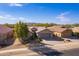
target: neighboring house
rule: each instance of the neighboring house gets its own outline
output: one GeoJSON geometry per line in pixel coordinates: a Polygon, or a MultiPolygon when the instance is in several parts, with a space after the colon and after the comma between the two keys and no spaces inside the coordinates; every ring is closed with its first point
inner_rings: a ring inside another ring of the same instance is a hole
{"type": "Polygon", "coordinates": [[[74,36],[78,38],[79,38],[79,27],[74,27],[73,29],[72,27],[73,35],[74,36]]]}
{"type": "MultiPolygon", "coordinates": [[[[36,32],[39,37],[43,39],[52,39],[53,35],[52,36],[52,31],[51,31],[48,29],[44,27],[30,27],[32,28],[36,28],[38,30],[36,32]]],[[[29,30],[31,31],[30,28],[29,30]]]]}
{"type": "MultiPolygon", "coordinates": [[[[4,44],[3,41],[10,40],[11,40],[11,39],[13,35],[13,29],[10,28],[6,26],[0,25],[0,44],[4,44]]],[[[9,43],[9,42],[8,41],[8,43],[9,43]]]]}
{"type": "Polygon", "coordinates": [[[53,38],[52,30],[51,32],[50,30],[46,28],[46,29],[41,30],[43,31],[37,32],[39,34],[37,35],[44,39],[49,39],[49,40],[53,38]]]}
{"type": "Polygon", "coordinates": [[[79,27],[75,27],[71,29],[73,30],[71,31],[79,33],[79,27]]]}
{"type": "Polygon", "coordinates": [[[51,26],[53,27],[48,27],[49,30],[53,32],[54,36],[61,37],[68,37],[72,36],[72,30],[67,28],[63,28],[60,26],[51,26]]]}
{"type": "MultiPolygon", "coordinates": [[[[68,37],[72,36],[72,30],[67,28],[63,28],[60,26],[54,26],[50,27],[46,27],[48,28],[42,27],[34,27],[37,28],[36,34],[37,32],[38,36],[44,39],[53,39],[55,37],[68,37]]],[[[32,26],[31,28],[33,28],[32,26]]]]}

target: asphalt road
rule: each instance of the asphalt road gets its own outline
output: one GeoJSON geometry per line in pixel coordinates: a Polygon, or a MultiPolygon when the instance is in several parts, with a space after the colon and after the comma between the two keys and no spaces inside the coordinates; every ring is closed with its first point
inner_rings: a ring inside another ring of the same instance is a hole
{"type": "MultiPolygon", "coordinates": [[[[71,49],[71,50],[63,51],[64,52],[52,51],[53,52],[43,53],[43,55],[41,55],[41,56],[79,56],[79,48],[76,49],[71,49]]],[[[37,55],[37,54],[32,54],[31,56],[34,56],[35,55],[35,56],[40,56],[39,54],[37,55]]],[[[19,55],[24,55],[25,56],[26,55],[27,56],[27,54],[26,53],[19,54],[19,55]]],[[[18,54],[17,55],[18,55],[18,54]]]]}
{"type": "Polygon", "coordinates": [[[44,48],[37,50],[38,49],[30,50],[32,51],[25,49],[27,48],[24,48],[20,49],[12,50],[15,51],[11,53],[9,50],[10,53],[4,53],[7,51],[2,51],[4,52],[0,53],[0,56],[79,56],[79,48],[69,50],[61,51],[61,52],[54,50],[49,49],[51,50],[48,49],[50,48],[44,48]],[[19,52],[19,50],[20,50],[20,51],[19,52]],[[46,51],[47,51],[47,52],[46,53],[46,51]],[[42,53],[39,53],[40,52],[42,53]]]}
{"type": "MultiPolygon", "coordinates": [[[[35,55],[35,56],[79,56],[79,48],[76,49],[66,50],[66,51],[58,52],[58,51],[50,51],[45,53],[43,52],[43,54],[39,54],[37,55],[37,54],[33,54],[31,56],[35,55]]],[[[19,54],[19,55],[24,55],[27,56],[27,53],[22,53],[22,54],[19,54]]],[[[18,55],[18,54],[17,55],[18,55]]]]}
{"type": "Polygon", "coordinates": [[[79,56],[79,48],[74,49],[68,50],[62,52],[61,56],[79,56]]]}
{"type": "MultiPolygon", "coordinates": [[[[54,50],[50,50],[47,52],[42,51],[44,50],[48,51],[47,50],[43,48],[39,50],[36,50],[38,49],[32,50],[35,52],[29,51],[26,50],[28,49],[24,49],[21,51],[16,51],[18,52],[14,51],[13,53],[3,53],[7,51],[2,52],[0,55],[4,56],[8,55],[6,56],[13,56],[11,55],[20,56],[29,56],[27,55],[32,56],[79,56],[79,48],[69,50],[61,51],[61,52],[54,50]],[[38,53],[41,52],[43,53],[38,53]]],[[[20,48],[20,50],[21,50],[21,49],[20,48]]]]}
{"type": "MultiPolygon", "coordinates": [[[[79,48],[68,50],[63,51],[59,51],[54,49],[51,49],[51,47],[49,47],[46,45],[38,45],[31,47],[33,46],[29,46],[28,50],[26,47],[27,46],[23,46],[19,45],[20,46],[12,46],[0,49],[1,53],[0,51],[0,56],[15,56],[13,55],[18,56],[22,56],[20,55],[25,56],[29,55],[32,56],[79,56],[79,48]],[[15,50],[15,48],[16,48],[16,49],[15,50]],[[18,48],[18,49],[17,50],[17,48],[18,48]],[[14,52],[11,52],[12,51],[14,52]]],[[[53,44],[52,45],[53,47],[53,44]]]]}

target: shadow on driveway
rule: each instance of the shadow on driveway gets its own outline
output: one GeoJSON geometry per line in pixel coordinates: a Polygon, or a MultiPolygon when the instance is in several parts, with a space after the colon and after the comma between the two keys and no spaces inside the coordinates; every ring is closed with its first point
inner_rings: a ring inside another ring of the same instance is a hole
{"type": "Polygon", "coordinates": [[[64,53],[58,51],[54,49],[50,49],[52,48],[46,46],[43,44],[31,44],[33,43],[29,44],[29,49],[37,53],[42,56],[44,55],[45,56],[59,56],[64,53]]]}

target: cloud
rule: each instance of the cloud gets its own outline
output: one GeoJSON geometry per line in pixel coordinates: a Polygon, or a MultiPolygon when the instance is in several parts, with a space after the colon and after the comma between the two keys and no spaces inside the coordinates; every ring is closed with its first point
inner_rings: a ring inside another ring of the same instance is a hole
{"type": "Polygon", "coordinates": [[[15,16],[8,14],[3,14],[5,15],[0,15],[0,21],[3,21],[5,23],[15,23],[19,21],[26,22],[31,22],[31,19],[26,16],[27,17],[21,16],[15,16]]]}
{"type": "Polygon", "coordinates": [[[22,17],[19,17],[20,20],[24,20],[26,18],[22,17]]]}
{"type": "Polygon", "coordinates": [[[7,19],[5,20],[10,19],[15,18],[10,15],[0,15],[0,20],[4,20],[7,19]]]}
{"type": "Polygon", "coordinates": [[[60,14],[55,18],[58,19],[60,22],[67,23],[71,20],[70,19],[69,17],[66,17],[71,13],[69,12],[64,12],[60,14]]]}
{"type": "Polygon", "coordinates": [[[24,6],[22,4],[18,3],[10,3],[9,6],[15,6],[19,7],[24,6]]]}
{"type": "Polygon", "coordinates": [[[70,12],[66,11],[68,12],[64,12],[59,15],[61,16],[68,15],[70,12]]]}
{"type": "Polygon", "coordinates": [[[4,17],[0,15],[0,19],[3,19],[4,17]]]}
{"type": "Polygon", "coordinates": [[[5,15],[0,15],[0,19],[3,20],[8,20],[6,19],[13,20],[25,20],[27,18],[23,17],[17,17],[7,14],[5,15]]]}

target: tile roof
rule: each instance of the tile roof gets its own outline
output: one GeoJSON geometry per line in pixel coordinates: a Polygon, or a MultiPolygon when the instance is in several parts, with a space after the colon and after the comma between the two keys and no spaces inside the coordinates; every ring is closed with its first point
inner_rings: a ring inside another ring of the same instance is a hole
{"type": "Polygon", "coordinates": [[[48,29],[54,32],[62,32],[66,30],[68,30],[68,28],[63,28],[60,26],[51,26],[53,27],[48,27],[48,29]]]}
{"type": "MultiPolygon", "coordinates": [[[[36,27],[36,26],[33,28],[37,28],[37,31],[35,32],[39,32],[47,28],[43,27],[36,27]]],[[[30,29],[34,27],[29,27],[29,31],[30,31],[32,30],[30,29]]]]}
{"type": "Polygon", "coordinates": [[[10,28],[6,26],[0,25],[0,34],[5,33],[7,33],[13,30],[13,29],[10,28]]]}

